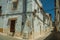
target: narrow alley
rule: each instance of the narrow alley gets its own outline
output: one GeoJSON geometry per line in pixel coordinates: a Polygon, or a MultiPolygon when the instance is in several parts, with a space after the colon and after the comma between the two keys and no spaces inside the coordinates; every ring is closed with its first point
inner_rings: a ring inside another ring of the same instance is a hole
{"type": "Polygon", "coordinates": [[[0,0],[0,40],[60,40],[60,0],[0,0]]]}
{"type": "Polygon", "coordinates": [[[44,39],[43,38],[39,38],[36,40],[60,40],[60,32],[56,32],[52,31],[52,32],[49,36],[44,39]]]}

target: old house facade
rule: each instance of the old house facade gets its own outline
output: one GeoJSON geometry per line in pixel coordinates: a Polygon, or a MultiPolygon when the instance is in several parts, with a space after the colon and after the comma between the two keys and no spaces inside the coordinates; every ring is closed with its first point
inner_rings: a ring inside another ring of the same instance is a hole
{"type": "Polygon", "coordinates": [[[1,0],[0,4],[1,3],[0,7],[1,5],[2,14],[1,12],[0,19],[0,32],[2,32],[8,35],[14,34],[11,36],[18,36],[18,37],[22,35],[29,35],[33,33],[36,37],[37,35],[34,34],[38,33],[38,34],[42,33],[43,29],[43,13],[42,15],[40,8],[41,10],[42,6],[41,2],[38,1],[40,0],[1,0]],[[37,26],[38,26],[38,27],[37,28],[37,26]]]}
{"type": "Polygon", "coordinates": [[[33,25],[34,29],[33,34],[34,38],[37,38],[39,34],[39,37],[43,32],[43,15],[42,11],[43,13],[42,8],[42,4],[38,1],[40,0],[38,0],[35,2],[34,3],[35,8],[33,8],[37,10],[37,11],[34,17],[33,18],[34,22],[33,20],[34,27],[33,25]]]}
{"type": "Polygon", "coordinates": [[[50,21],[51,17],[48,13],[48,15],[44,13],[42,5],[40,1],[38,0],[1,0],[0,3],[0,15],[1,13],[0,18],[0,32],[4,33],[11,36],[11,35],[14,36],[21,37],[22,35],[23,39],[25,36],[27,38],[31,36],[34,38],[38,38],[37,37],[42,35],[46,32],[45,31],[50,29],[50,27],[52,27],[52,21],[51,19],[50,21]],[[51,23],[51,26],[50,25],[51,23]]]}
{"type": "Polygon", "coordinates": [[[44,15],[44,19],[43,24],[44,28],[44,32],[51,32],[53,30],[52,23],[51,15],[47,13],[45,14],[44,15]]]}
{"type": "Polygon", "coordinates": [[[56,6],[55,13],[55,23],[56,31],[60,31],[60,0],[55,0],[55,8],[56,6]]]}

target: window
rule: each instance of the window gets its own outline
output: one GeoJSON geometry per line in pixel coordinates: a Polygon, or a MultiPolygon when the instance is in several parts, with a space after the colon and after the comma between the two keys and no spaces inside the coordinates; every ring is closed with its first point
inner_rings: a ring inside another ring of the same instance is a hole
{"type": "Polygon", "coordinates": [[[24,22],[22,22],[22,25],[24,25],[24,22]]]}
{"type": "Polygon", "coordinates": [[[16,9],[17,9],[18,4],[18,0],[13,0],[13,10],[16,9]]]}
{"type": "Polygon", "coordinates": [[[0,16],[2,12],[2,6],[0,6],[0,16]]]}
{"type": "Polygon", "coordinates": [[[37,11],[39,14],[39,8],[38,6],[37,11]]]}
{"type": "Polygon", "coordinates": [[[36,14],[37,10],[35,9],[33,13],[33,14],[35,18],[36,14]]]}
{"type": "Polygon", "coordinates": [[[43,13],[43,10],[41,6],[40,8],[40,12],[43,13]]]}

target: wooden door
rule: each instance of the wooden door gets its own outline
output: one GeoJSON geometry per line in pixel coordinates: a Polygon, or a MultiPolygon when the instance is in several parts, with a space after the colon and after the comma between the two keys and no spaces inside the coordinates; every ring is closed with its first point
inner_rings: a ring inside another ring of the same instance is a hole
{"type": "Polygon", "coordinates": [[[11,20],[10,28],[10,32],[15,32],[15,24],[16,20],[11,20]]]}

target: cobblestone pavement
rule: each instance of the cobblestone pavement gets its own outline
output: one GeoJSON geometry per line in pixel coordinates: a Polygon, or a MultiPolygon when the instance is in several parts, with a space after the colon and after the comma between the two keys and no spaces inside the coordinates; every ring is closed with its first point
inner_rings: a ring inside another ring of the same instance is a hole
{"type": "MultiPolygon", "coordinates": [[[[40,37],[40,38],[36,39],[36,40],[43,40],[44,39],[44,40],[60,40],[60,32],[53,32],[51,34],[49,34],[49,36],[47,36],[46,38],[44,37],[43,38],[40,37]],[[45,38],[45,39],[44,38],[45,38]]],[[[0,40],[28,40],[28,39],[18,39],[10,36],[3,36],[3,35],[0,35],[0,40]]]]}
{"type": "Polygon", "coordinates": [[[47,39],[48,35],[50,37],[52,33],[50,32],[47,34],[46,34],[43,36],[36,39],[34,40],[45,40],[46,37],[47,39]]]}
{"type": "Polygon", "coordinates": [[[44,40],[60,40],[60,32],[54,32],[49,36],[44,40]]]}
{"type": "Polygon", "coordinates": [[[36,40],[60,40],[60,32],[52,32],[51,34],[44,39],[44,36],[43,38],[39,38],[36,40]]]}
{"type": "Polygon", "coordinates": [[[12,38],[14,37],[6,36],[0,35],[0,40],[19,40],[21,39],[12,38]]]}

